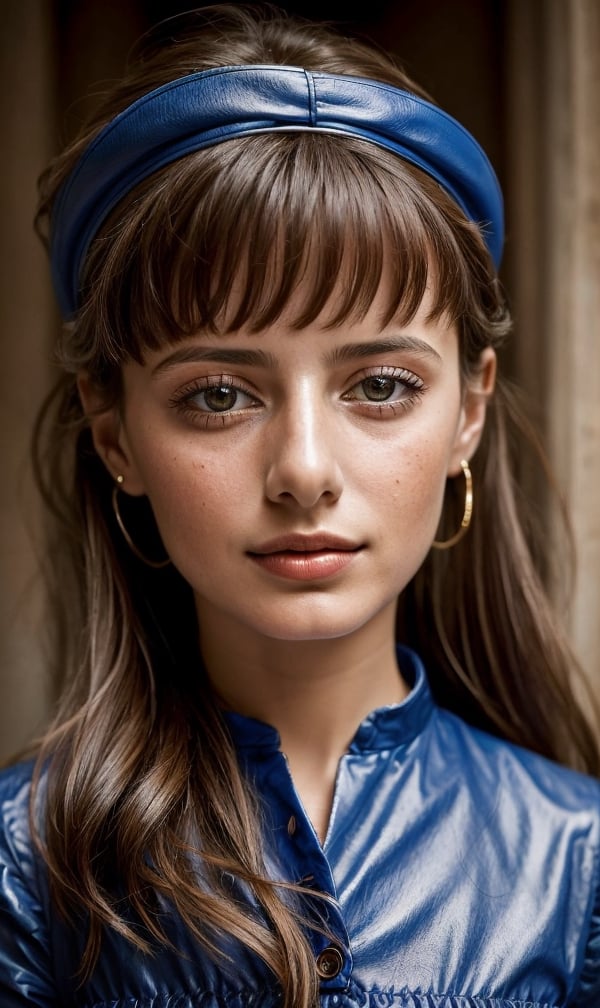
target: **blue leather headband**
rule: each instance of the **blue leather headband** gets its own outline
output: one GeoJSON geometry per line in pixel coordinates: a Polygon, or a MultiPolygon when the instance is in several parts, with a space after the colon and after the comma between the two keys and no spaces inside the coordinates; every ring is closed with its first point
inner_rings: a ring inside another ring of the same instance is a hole
{"type": "Polygon", "coordinates": [[[467,217],[478,224],[494,261],[499,266],[503,243],[503,203],[499,184],[487,157],[476,141],[457,121],[432,104],[392,86],[357,77],[316,73],[293,67],[248,65],[212,69],[177,79],[143,96],[112,120],[91,143],[58,194],[52,218],[51,239],[52,274],[59,304],[66,319],[74,314],[78,307],[82,268],[89,245],[112,209],[133,187],[161,167],[189,153],[235,137],[282,131],[317,131],[361,138],[398,154],[436,179],[464,211],[467,217]]]}

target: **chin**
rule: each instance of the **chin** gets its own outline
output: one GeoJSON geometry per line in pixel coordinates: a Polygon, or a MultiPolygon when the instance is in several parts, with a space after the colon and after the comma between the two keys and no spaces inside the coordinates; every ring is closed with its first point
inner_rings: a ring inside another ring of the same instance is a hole
{"type": "Polygon", "coordinates": [[[334,614],[330,612],[286,614],[271,615],[263,621],[254,621],[247,627],[260,635],[274,640],[294,642],[323,641],[340,639],[351,636],[365,627],[378,614],[373,612],[357,614],[350,614],[347,610],[342,614],[334,614]]]}

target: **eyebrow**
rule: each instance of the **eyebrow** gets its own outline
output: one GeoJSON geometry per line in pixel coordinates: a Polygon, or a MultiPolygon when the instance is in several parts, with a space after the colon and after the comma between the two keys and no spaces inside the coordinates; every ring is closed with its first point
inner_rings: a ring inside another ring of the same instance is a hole
{"type": "Polygon", "coordinates": [[[333,349],[326,357],[327,362],[335,364],[363,358],[378,354],[400,351],[408,352],[420,356],[430,356],[441,362],[442,358],[432,345],[416,337],[404,335],[376,340],[367,341],[360,343],[349,343],[333,349]]]}
{"type": "MultiPolygon", "coordinates": [[[[272,368],[277,367],[277,359],[272,353],[257,349],[230,348],[220,345],[212,347],[202,347],[196,346],[180,347],[153,368],[153,374],[159,374],[179,365],[207,361],[225,364],[272,368]]],[[[402,351],[422,356],[429,356],[441,362],[441,357],[432,345],[416,337],[404,335],[395,337],[366,341],[359,343],[348,343],[334,349],[325,355],[325,363],[334,365],[379,354],[402,351]]]]}
{"type": "Polygon", "coordinates": [[[273,354],[257,349],[228,348],[223,346],[207,347],[190,346],[179,348],[159,363],[153,370],[153,374],[161,373],[181,364],[210,361],[229,364],[272,368],[276,366],[276,360],[273,354]]]}

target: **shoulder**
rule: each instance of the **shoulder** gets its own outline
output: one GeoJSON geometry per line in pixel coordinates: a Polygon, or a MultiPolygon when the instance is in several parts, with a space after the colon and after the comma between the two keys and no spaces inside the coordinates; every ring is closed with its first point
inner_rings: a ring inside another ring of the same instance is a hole
{"type": "Polygon", "coordinates": [[[491,871],[501,865],[532,887],[565,906],[576,900],[582,933],[600,893],[600,781],[468,725],[453,714],[439,710],[427,755],[431,774],[444,781],[446,799],[460,816],[470,837],[476,836],[480,861],[491,871]]]}
{"type": "Polygon", "coordinates": [[[0,770],[0,825],[3,841],[7,833],[16,836],[29,835],[29,808],[34,761],[24,761],[0,770]]]}
{"type": "MultiPolygon", "coordinates": [[[[5,890],[11,879],[16,880],[28,890],[32,899],[45,901],[47,886],[47,876],[41,855],[31,835],[32,809],[31,798],[35,764],[34,759],[18,763],[0,771],[0,869],[4,874],[0,878],[0,898],[6,896],[5,890]]],[[[45,798],[45,777],[42,773],[33,811],[37,826],[43,835],[43,809],[45,798]]]]}
{"type": "Polygon", "coordinates": [[[0,808],[6,801],[11,802],[19,799],[19,797],[23,798],[23,794],[29,794],[34,767],[35,763],[34,759],[18,762],[6,767],[0,769],[0,808]]]}
{"type": "Polygon", "coordinates": [[[0,772],[0,1003],[10,1008],[26,1003],[45,1007],[56,1003],[49,979],[51,975],[49,933],[47,923],[51,918],[47,881],[37,849],[32,841],[30,829],[30,799],[34,762],[17,764],[0,772]]]}
{"type": "Polygon", "coordinates": [[[0,866],[9,871],[15,870],[23,877],[33,882],[37,874],[38,859],[33,848],[30,825],[30,801],[34,760],[19,763],[0,771],[0,866]]]}
{"type": "Polygon", "coordinates": [[[436,732],[441,746],[445,748],[447,757],[470,783],[479,782],[481,787],[497,795],[498,790],[509,791],[514,801],[526,810],[547,814],[554,810],[557,816],[565,816],[572,820],[579,816],[588,823],[593,839],[600,842],[600,780],[562,765],[518,745],[496,737],[472,726],[445,710],[438,710],[436,732]]]}

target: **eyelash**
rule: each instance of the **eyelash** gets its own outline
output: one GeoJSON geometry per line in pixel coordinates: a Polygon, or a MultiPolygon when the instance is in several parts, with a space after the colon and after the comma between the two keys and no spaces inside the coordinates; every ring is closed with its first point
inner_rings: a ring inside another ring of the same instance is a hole
{"type": "Polygon", "coordinates": [[[177,391],[169,401],[169,406],[191,419],[196,423],[208,427],[216,425],[225,426],[230,423],[241,413],[261,403],[255,395],[239,378],[224,374],[219,376],[212,376],[195,380],[177,391]],[[193,404],[193,400],[203,393],[221,388],[228,388],[237,394],[241,393],[253,401],[253,406],[235,410],[219,412],[219,411],[202,410],[193,404]]]}
{"type": "MultiPolygon", "coordinates": [[[[177,391],[169,400],[169,406],[198,424],[208,428],[214,426],[226,426],[262,403],[256,396],[239,378],[229,375],[224,374],[194,380],[177,391]],[[228,409],[221,411],[202,410],[192,401],[202,394],[220,388],[231,390],[237,398],[241,394],[252,400],[251,404],[237,409],[228,409]]],[[[344,401],[358,404],[362,411],[372,414],[395,416],[399,410],[405,411],[412,408],[426,391],[425,383],[414,373],[405,369],[383,365],[364,372],[360,378],[341,397],[344,401]],[[396,392],[400,387],[406,394],[406,398],[392,402],[386,399],[379,401],[351,395],[355,390],[372,378],[389,379],[394,382],[396,392]]]]}
{"type": "Polygon", "coordinates": [[[398,410],[408,410],[415,406],[426,391],[425,383],[413,372],[400,368],[383,365],[366,371],[362,376],[342,398],[347,401],[358,402],[369,411],[376,410],[380,416],[389,411],[389,415],[394,416],[398,410]],[[350,394],[357,388],[372,378],[379,378],[388,379],[394,382],[396,389],[401,386],[407,397],[395,402],[384,400],[353,399],[350,394]]]}

